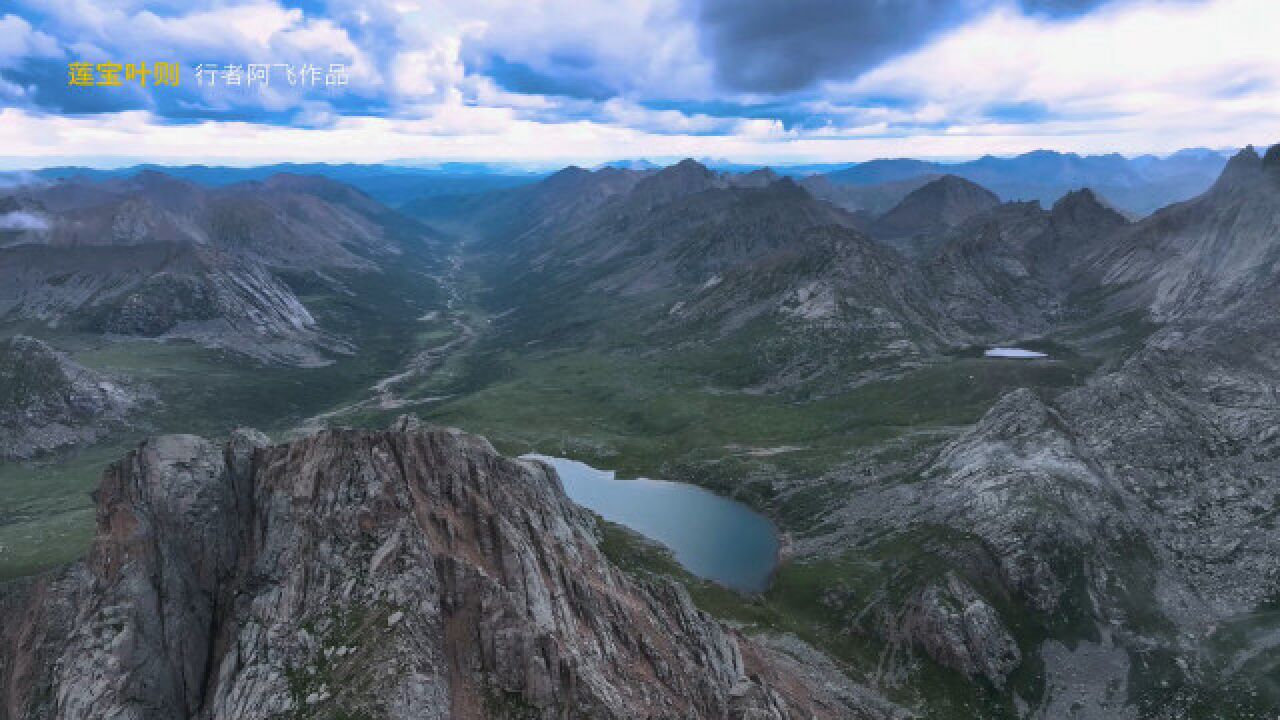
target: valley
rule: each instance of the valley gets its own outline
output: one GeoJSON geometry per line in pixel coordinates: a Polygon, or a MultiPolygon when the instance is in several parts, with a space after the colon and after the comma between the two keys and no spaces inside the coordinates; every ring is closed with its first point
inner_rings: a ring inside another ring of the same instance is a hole
{"type": "MultiPolygon", "coordinates": [[[[153,176],[40,190],[19,200],[69,218],[50,244],[86,256],[73,278],[54,278],[28,236],[0,242],[0,275],[11,279],[3,335],[39,337],[84,371],[138,388],[141,400],[100,436],[0,464],[0,579],[22,578],[78,559],[95,540],[93,500],[103,467],[149,436],[180,432],[220,439],[245,426],[265,432],[263,443],[326,444],[324,428],[399,428],[402,415],[484,436],[504,456],[548,455],[620,473],[695,484],[761,512],[781,533],[782,558],[767,587],[740,593],[696,577],[665,548],[590,515],[602,555],[637,581],[678,582],[700,608],[766,648],[784,645],[877,698],[866,717],[893,716],[890,706],[924,717],[1264,717],[1280,700],[1273,678],[1276,580],[1277,419],[1274,303],[1279,299],[1280,151],[1240,152],[1206,193],[1133,221],[1083,189],[1047,203],[1011,202],[951,174],[924,181],[873,219],[825,201],[787,177],[718,173],[690,159],[660,170],[568,169],[534,182],[456,197],[429,196],[395,211],[330,179],[267,178],[264,217],[293,219],[263,235],[220,204],[246,188],[206,190],[153,176]],[[112,248],[172,247],[147,278],[97,266],[89,227],[116,228],[112,248]],[[1210,691],[1224,684],[1241,689],[1230,706],[1210,691]],[[339,219],[358,242],[330,229],[339,219]]],[[[403,450],[421,441],[411,435],[385,441],[403,450]]]]}

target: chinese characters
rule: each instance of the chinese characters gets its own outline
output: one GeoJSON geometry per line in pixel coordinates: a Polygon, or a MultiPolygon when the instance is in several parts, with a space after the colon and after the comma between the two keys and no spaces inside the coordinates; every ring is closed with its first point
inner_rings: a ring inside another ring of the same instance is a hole
{"type": "Polygon", "coordinates": [[[223,87],[265,88],[275,84],[306,88],[347,86],[348,81],[348,70],[344,63],[332,63],[325,65],[306,63],[296,65],[283,63],[213,64],[202,63],[192,68],[197,85],[203,87],[223,87]]]}
{"type": "MultiPolygon", "coordinates": [[[[348,69],[345,63],[312,64],[265,63],[221,64],[200,63],[191,68],[197,86],[203,88],[223,87],[249,89],[255,88],[264,89],[272,85],[306,88],[340,88],[348,85],[348,69]]],[[[152,87],[179,86],[182,75],[180,64],[172,62],[136,63],[101,62],[97,63],[78,61],[68,63],[68,85],[82,87],[118,87],[135,82],[145,88],[150,80],[152,87]]]]}
{"type": "Polygon", "coordinates": [[[136,82],[143,87],[147,87],[149,79],[153,87],[175,87],[179,85],[181,76],[181,66],[175,62],[153,62],[149,68],[147,63],[130,63],[106,62],[94,63],[79,61],[68,63],[68,86],[89,87],[98,86],[119,87],[126,83],[136,82]]]}

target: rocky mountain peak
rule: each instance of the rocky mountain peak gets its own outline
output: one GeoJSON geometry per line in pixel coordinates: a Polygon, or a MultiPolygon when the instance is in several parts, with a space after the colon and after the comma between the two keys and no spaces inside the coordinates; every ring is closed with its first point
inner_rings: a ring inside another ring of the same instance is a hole
{"type": "Polygon", "coordinates": [[[873,236],[891,241],[915,236],[937,234],[959,225],[975,215],[998,206],[1001,202],[995,194],[975,183],[954,175],[944,175],[909,193],[899,204],[878,219],[872,229],[873,236]]]}
{"type": "Polygon", "coordinates": [[[659,171],[650,179],[656,184],[661,183],[689,185],[714,184],[719,178],[717,174],[699,162],[689,157],[659,171]]]}
{"type": "Polygon", "coordinates": [[[765,187],[779,180],[780,176],[770,168],[765,167],[754,170],[747,173],[733,174],[727,174],[726,179],[731,186],[738,187],[765,187]]]}
{"type": "Polygon", "coordinates": [[[579,181],[583,178],[592,175],[591,171],[576,165],[570,165],[554,173],[543,182],[550,184],[556,184],[566,182],[574,182],[579,181]]]}
{"type": "Polygon", "coordinates": [[[1104,225],[1116,227],[1126,224],[1127,220],[1119,212],[1103,201],[1089,188],[1083,188],[1066,194],[1054,204],[1050,212],[1051,219],[1056,223],[1068,223],[1079,226],[1091,226],[1104,225]]]}
{"type": "Polygon", "coordinates": [[[1280,142],[1269,148],[1262,160],[1262,167],[1271,169],[1272,171],[1280,170],[1280,142]]]}
{"type": "Polygon", "coordinates": [[[678,198],[725,185],[719,176],[702,164],[690,158],[686,158],[647,177],[637,184],[632,194],[633,199],[651,206],[666,203],[678,198]]]}
{"type": "Polygon", "coordinates": [[[700,162],[692,158],[685,158],[680,161],[664,169],[679,173],[694,173],[704,175],[710,175],[715,176],[713,172],[700,162]]]}
{"type": "Polygon", "coordinates": [[[807,200],[813,197],[799,184],[792,178],[783,176],[776,179],[760,188],[768,191],[773,195],[780,197],[788,197],[807,200]]]}
{"type": "Polygon", "coordinates": [[[934,188],[928,192],[936,192],[941,191],[949,195],[966,194],[971,194],[982,197],[998,198],[992,193],[976,183],[954,174],[945,174],[920,189],[934,188]]]}
{"type": "Polygon", "coordinates": [[[981,211],[995,207],[1001,202],[995,194],[975,183],[955,175],[946,174],[910,193],[899,206],[903,211],[924,212],[943,220],[950,225],[954,225],[981,211]]]}
{"type": "Polygon", "coordinates": [[[1230,159],[1227,163],[1212,189],[1216,191],[1228,190],[1243,184],[1251,183],[1257,176],[1262,167],[1263,163],[1254,146],[1248,145],[1230,159]]]}

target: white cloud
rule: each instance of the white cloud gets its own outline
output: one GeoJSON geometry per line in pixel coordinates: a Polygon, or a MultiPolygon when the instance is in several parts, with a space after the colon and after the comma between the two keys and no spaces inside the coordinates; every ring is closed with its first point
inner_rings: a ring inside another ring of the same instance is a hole
{"type": "Polygon", "coordinates": [[[1280,53],[1276,49],[1275,28],[1280,27],[1280,4],[1271,0],[1218,0],[1214,2],[1177,4],[1149,1],[1114,6],[1066,23],[1030,18],[1005,8],[958,29],[925,48],[889,62],[849,84],[829,88],[834,94],[855,97],[889,93],[920,98],[936,109],[934,117],[954,123],[953,134],[1062,132],[1125,138],[1130,144],[1115,148],[1172,149],[1190,144],[1237,143],[1252,133],[1280,128],[1280,53]],[[989,122],[987,111],[993,105],[1021,104],[1044,107],[1050,119],[1023,129],[989,122]]]}
{"type": "Polygon", "coordinates": [[[48,228],[47,222],[40,216],[24,211],[12,211],[0,215],[0,230],[14,231],[33,230],[44,230],[48,228]]]}
{"type": "Polygon", "coordinates": [[[461,37],[441,37],[425,48],[397,53],[392,62],[395,89],[402,98],[410,100],[444,99],[454,92],[465,76],[465,70],[460,58],[461,37]]]}
{"type": "MultiPolygon", "coordinates": [[[[7,152],[0,165],[17,168],[80,162],[92,157],[100,165],[122,165],[142,161],[177,164],[195,162],[247,165],[284,161],[377,162],[400,159],[521,161],[558,165],[570,162],[592,164],[621,157],[724,157],[768,163],[863,160],[878,157],[962,158],[983,154],[1012,154],[1048,147],[1077,152],[1142,151],[1141,132],[1083,133],[1071,126],[1042,127],[974,125],[943,132],[898,137],[882,135],[878,127],[807,133],[784,132],[775,120],[743,121],[729,134],[705,135],[652,133],[614,124],[586,121],[543,123],[522,119],[511,109],[450,104],[425,108],[417,118],[341,117],[320,128],[290,127],[239,122],[206,122],[189,125],[166,124],[144,111],[76,117],[37,116],[11,107],[0,112],[0,146],[7,152]]],[[[1225,146],[1245,141],[1264,142],[1276,134],[1275,127],[1253,126],[1203,137],[1206,145],[1225,146]]]]}
{"type": "Polygon", "coordinates": [[[10,14],[0,17],[0,67],[10,66],[20,59],[31,57],[56,57],[61,55],[61,50],[53,37],[34,29],[24,18],[10,14]]]}

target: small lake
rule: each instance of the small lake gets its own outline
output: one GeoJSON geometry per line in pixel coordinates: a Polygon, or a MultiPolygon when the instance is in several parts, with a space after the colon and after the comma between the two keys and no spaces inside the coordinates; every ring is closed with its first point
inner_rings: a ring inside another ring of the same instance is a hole
{"type": "Polygon", "coordinates": [[[1009,358],[1028,359],[1045,358],[1049,356],[1045,353],[1014,347],[993,347],[984,352],[984,357],[995,358],[1009,358]]]}
{"type": "Polygon", "coordinates": [[[741,591],[760,592],[767,588],[777,560],[779,541],[776,529],[771,521],[742,504],[693,485],[652,479],[618,479],[612,471],[599,470],[577,461],[539,455],[526,455],[542,460],[555,468],[569,497],[608,520],[625,526],[669,548],[679,563],[695,575],[741,591]]]}

